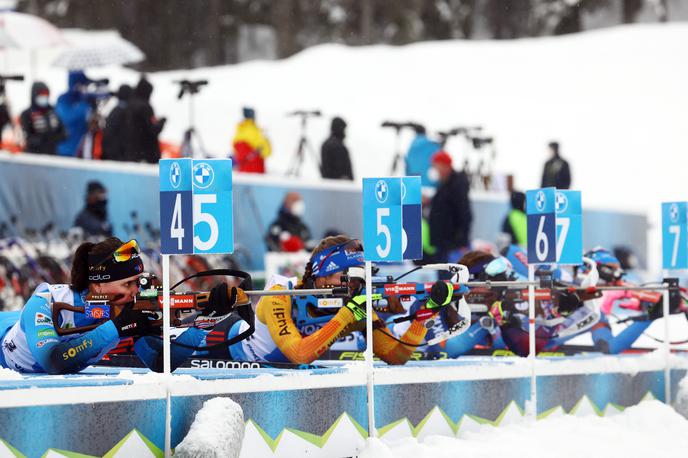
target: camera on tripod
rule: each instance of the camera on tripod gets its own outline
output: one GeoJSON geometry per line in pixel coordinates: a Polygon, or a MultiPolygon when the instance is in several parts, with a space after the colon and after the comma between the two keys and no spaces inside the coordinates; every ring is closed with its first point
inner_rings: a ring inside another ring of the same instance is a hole
{"type": "Polygon", "coordinates": [[[287,116],[298,116],[303,118],[314,117],[318,117],[322,116],[322,115],[321,111],[317,110],[295,110],[295,111],[288,113],[287,112],[287,116]]]}
{"type": "Polygon", "coordinates": [[[194,81],[185,79],[176,81],[174,82],[180,85],[180,90],[178,94],[178,99],[180,99],[186,94],[194,95],[200,92],[202,87],[208,84],[208,80],[196,80],[194,81]]]}
{"type": "Polygon", "coordinates": [[[494,140],[493,137],[470,137],[470,139],[472,143],[474,149],[479,150],[483,148],[484,146],[492,144],[494,140]]]}

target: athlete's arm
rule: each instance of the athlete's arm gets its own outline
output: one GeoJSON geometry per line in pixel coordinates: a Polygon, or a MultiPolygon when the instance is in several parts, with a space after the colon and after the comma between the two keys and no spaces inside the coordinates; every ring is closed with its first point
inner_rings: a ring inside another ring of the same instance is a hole
{"type": "MultiPolygon", "coordinates": [[[[163,341],[160,337],[152,336],[146,336],[137,340],[134,345],[134,350],[137,355],[144,363],[148,368],[155,372],[163,372],[164,367],[163,362],[163,341]]],[[[205,345],[205,338],[209,331],[192,327],[185,331],[173,341],[192,346],[201,346],[205,345]]],[[[170,353],[171,368],[172,372],[188,358],[193,354],[195,350],[172,344],[170,353]]]]}
{"type": "MultiPolygon", "coordinates": [[[[327,350],[344,332],[346,327],[356,322],[353,315],[349,310],[343,307],[323,327],[307,337],[302,337],[291,317],[292,305],[290,296],[264,296],[258,303],[258,317],[263,319],[273,340],[282,353],[293,363],[302,364],[308,364],[315,360],[327,350]]],[[[271,289],[284,289],[280,286],[276,286],[271,289]]]]}
{"type": "MultiPolygon", "coordinates": [[[[387,363],[393,365],[398,365],[405,364],[416,349],[416,346],[422,343],[425,338],[427,330],[423,323],[414,319],[409,327],[399,340],[412,345],[406,345],[396,340],[388,334],[393,334],[387,327],[373,330],[373,348],[374,354],[387,363]]],[[[373,320],[377,320],[376,315],[373,320]]]]}
{"type": "Polygon", "coordinates": [[[52,318],[51,306],[45,298],[35,295],[29,299],[22,312],[20,318],[20,326],[26,336],[27,344],[32,355],[43,370],[49,374],[61,374],[74,373],[99,360],[110,350],[116,346],[119,341],[118,333],[113,323],[109,320],[92,330],[78,337],[63,341],[58,336],[52,318]]]}

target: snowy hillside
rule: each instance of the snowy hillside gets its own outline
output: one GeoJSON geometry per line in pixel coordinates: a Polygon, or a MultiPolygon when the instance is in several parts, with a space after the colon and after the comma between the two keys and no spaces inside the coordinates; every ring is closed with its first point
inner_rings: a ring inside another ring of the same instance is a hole
{"type": "MultiPolygon", "coordinates": [[[[172,81],[181,78],[207,78],[211,82],[196,100],[197,126],[207,146],[216,156],[226,154],[243,105],[255,106],[259,122],[273,140],[274,154],[268,165],[270,173],[282,174],[292,160],[299,136],[299,121],[284,114],[295,109],[321,109],[328,116],[310,121],[308,135],[317,152],[328,131],[330,115],[342,115],[349,123],[347,143],[351,149],[356,176],[387,174],[394,149],[394,132],[379,127],[383,119],[424,122],[431,132],[461,125],[483,125],[498,140],[497,170],[515,174],[517,187],[530,188],[538,186],[547,140],[560,140],[563,155],[571,161],[574,187],[583,191],[584,206],[650,211],[654,222],[659,221],[659,201],[687,199],[684,180],[688,142],[684,112],[688,106],[688,63],[683,58],[688,40],[688,24],[628,26],[564,37],[507,41],[452,41],[416,44],[402,47],[377,46],[353,48],[334,45],[317,46],[284,61],[254,62],[232,66],[151,74],[156,87],[152,100],[158,113],[169,118],[162,138],[178,142],[187,123],[188,101],[175,99],[178,89],[172,81]]],[[[63,90],[67,82],[63,70],[47,67],[52,52],[40,52],[38,76],[49,82],[55,95],[63,90]]],[[[114,88],[121,82],[136,83],[136,73],[120,69],[93,69],[91,76],[110,76],[114,88]]],[[[28,103],[28,88],[20,84],[8,84],[11,98],[17,110],[28,103]]],[[[28,58],[12,53],[4,59],[7,71],[22,71],[28,58]]],[[[468,150],[461,140],[453,139],[447,147],[459,162],[468,150]]],[[[307,162],[303,173],[308,177],[316,177],[315,167],[307,162]]],[[[652,234],[651,252],[659,247],[659,234],[652,234]]],[[[410,131],[401,139],[404,149],[410,139],[410,131]]],[[[84,40],[84,34],[71,34],[73,41],[84,40]]]]}

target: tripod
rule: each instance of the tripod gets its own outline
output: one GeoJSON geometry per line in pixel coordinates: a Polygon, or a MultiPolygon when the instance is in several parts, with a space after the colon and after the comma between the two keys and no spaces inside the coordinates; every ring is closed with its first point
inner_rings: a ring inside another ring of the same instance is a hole
{"type": "Polygon", "coordinates": [[[305,151],[308,151],[311,155],[319,171],[322,176],[322,168],[315,151],[309,143],[306,135],[307,121],[308,117],[319,117],[323,114],[318,110],[312,111],[298,110],[287,114],[287,116],[299,116],[301,119],[301,132],[298,146],[290,166],[285,176],[291,176],[298,177],[300,174],[304,159],[305,151]]]}
{"type": "Polygon", "coordinates": [[[182,99],[184,95],[188,94],[189,106],[189,126],[184,133],[181,148],[181,153],[182,157],[187,157],[194,158],[207,156],[203,142],[200,135],[195,128],[195,120],[194,97],[200,91],[202,87],[208,84],[208,80],[197,80],[195,81],[187,80],[174,81],[180,85],[180,91],[178,95],[178,99],[182,99]],[[198,146],[194,148],[194,139],[198,146]]]}

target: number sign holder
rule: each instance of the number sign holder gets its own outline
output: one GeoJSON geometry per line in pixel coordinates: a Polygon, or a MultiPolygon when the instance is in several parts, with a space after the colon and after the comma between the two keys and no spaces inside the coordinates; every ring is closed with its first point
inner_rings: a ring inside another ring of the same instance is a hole
{"type": "Polygon", "coordinates": [[[534,422],[537,418],[537,382],[535,369],[536,359],[535,330],[535,305],[534,300],[535,292],[534,281],[535,265],[543,263],[551,263],[556,262],[556,222],[555,205],[556,191],[554,187],[526,191],[527,226],[528,242],[527,241],[529,294],[529,357],[531,368],[530,400],[527,404],[527,414],[534,422]]]}
{"type": "Polygon", "coordinates": [[[374,399],[373,341],[372,302],[372,261],[383,262],[398,262],[408,259],[420,259],[422,255],[421,220],[422,216],[421,199],[421,179],[415,177],[363,178],[363,224],[366,285],[366,349],[364,353],[367,372],[368,410],[368,429],[369,437],[376,437],[374,399]]]}
{"type": "Polygon", "coordinates": [[[160,215],[163,293],[163,370],[166,386],[165,457],[171,456],[171,353],[169,256],[177,254],[188,254],[231,253],[234,249],[232,202],[232,160],[220,159],[195,160],[188,158],[182,159],[164,159],[159,161],[160,191],[160,215]]]}
{"type": "MultiPolygon", "coordinates": [[[[688,268],[688,202],[662,202],[662,264],[665,278],[670,277],[672,270],[682,270],[688,268]]],[[[665,401],[669,404],[671,399],[670,382],[670,345],[669,310],[669,290],[663,290],[664,342],[663,348],[666,360],[664,372],[665,390],[665,401]]]]}

